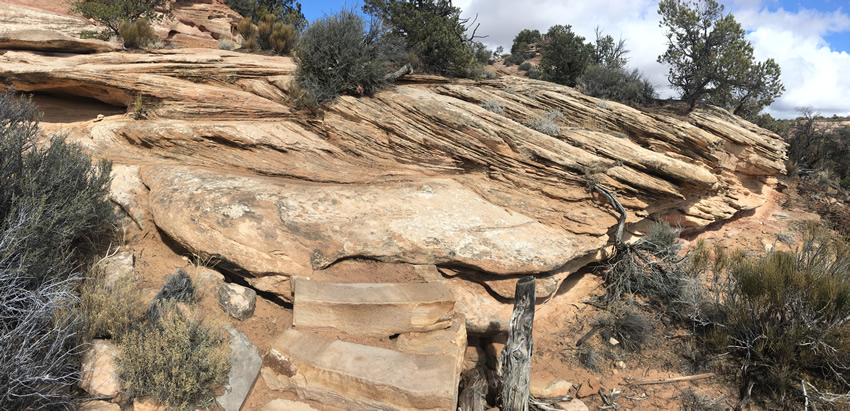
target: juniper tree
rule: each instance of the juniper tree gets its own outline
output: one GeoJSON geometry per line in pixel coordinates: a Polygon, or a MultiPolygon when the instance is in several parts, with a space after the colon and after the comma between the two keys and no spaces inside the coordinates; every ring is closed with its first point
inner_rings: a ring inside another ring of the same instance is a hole
{"type": "Polygon", "coordinates": [[[668,79],[671,85],[680,92],[681,99],[689,104],[691,110],[698,102],[708,102],[722,106],[740,115],[755,116],[763,107],[772,103],[785,90],[779,78],[781,73],[779,66],[772,59],[759,63],[755,62],[752,45],[745,38],[745,31],[732,15],[724,13],[724,6],[713,0],[662,0],[659,4],[660,26],[666,30],[667,50],[658,58],[658,62],[669,64],[668,79]]]}

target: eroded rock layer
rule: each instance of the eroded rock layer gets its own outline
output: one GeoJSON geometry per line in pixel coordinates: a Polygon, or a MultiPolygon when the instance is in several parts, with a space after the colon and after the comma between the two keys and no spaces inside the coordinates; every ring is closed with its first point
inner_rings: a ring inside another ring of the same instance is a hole
{"type": "Polygon", "coordinates": [[[693,231],[764,203],[763,187],[784,171],[784,143],[775,135],[717,109],[699,109],[685,116],[657,110],[644,111],[582,95],[569,87],[511,76],[480,82],[413,76],[373,97],[342,97],[317,116],[293,110],[288,93],[295,66],[290,58],[251,55],[218,50],[185,49],[147,53],[103,53],[94,55],[52,56],[12,50],[0,56],[0,82],[21,91],[88,97],[135,111],[136,96],[142,97],[143,116],[109,116],[102,120],[75,123],[70,137],[123,166],[114,196],[140,227],[149,221],[188,250],[201,256],[216,256],[257,287],[291,299],[290,276],[312,277],[341,261],[362,258],[392,263],[435,265],[483,283],[489,291],[507,298],[518,275],[539,274],[541,298],[554,293],[563,279],[584,264],[602,257],[610,244],[617,215],[608,203],[587,188],[598,183],[614,191],[628,212],[628,236],[641,234],[651,220],[664,219],[693,231]],[[555,135],[542,134],[528,124],[554,110],[562,112],[555,135]],[[497,115],[481,105],[498,103],[504,111],[497,115]]]}

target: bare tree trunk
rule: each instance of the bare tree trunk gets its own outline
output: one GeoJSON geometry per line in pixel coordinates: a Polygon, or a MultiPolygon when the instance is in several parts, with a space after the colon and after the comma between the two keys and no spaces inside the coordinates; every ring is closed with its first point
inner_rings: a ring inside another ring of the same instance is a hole
{"type": "Polygon", "coordinates": [[[510,322],[510,330],[507,342],[499,357],[502,382],[501,397],[503,411],[529,411],[529,395],[531,360],[533,346],[532,333],[535,302],[535,279],[532,275],[519,280],[516,286],[514,307],[510,322]]]}
{"type": "Polygon", "coordinates": [[[486,374],[479,366],[463,373],[462,378],[463,387],[459,397],[459,402],[458,407],[460,411],[484,411],[486,408],[486,402],[485,398],[487,393],[488,384],[486,374]]]}
{"type": "Polygon", "coordinates": [[[403,76],[409,74],[413,74],[413,69],[410,64],[406,64],[395,72],[386,74],[385,77],[385,81],[394,81],[403,76]]]}
{"type": "Polygon", "coordinates": [[[623,241],[623,236],[624,228],[627,217],[627,213],[625,209],[617,199],[613,192],[599,185],[594,185],[593,188],[605,197],[615,209],[619,215],[618,222],[618,227],[615,236],[615,246],[618,251],[623,249],[624,246],[623,241]]]}

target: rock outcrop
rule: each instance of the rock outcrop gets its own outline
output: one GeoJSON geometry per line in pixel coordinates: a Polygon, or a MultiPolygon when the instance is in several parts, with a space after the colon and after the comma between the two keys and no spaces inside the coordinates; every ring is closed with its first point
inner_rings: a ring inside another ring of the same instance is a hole
{"type": "Polygon", "coordinates": [[[129,108],[140,94],[146,120],[115,116],[75,124],[70,137],[122,166],[122,188],[112,196],[140,227],[151,224],[193,254],[222,261],[219,267],[244,278],[254,287],[292,301],[291,277],[317,278],[340,261],[367,259],[390,263],[437,265],[456,278],[448,282],[462,311],[466,306],[469,329],[488,333],[505,329],[503,314],[488,319],[475,302],[492,294],[509,299],[517,277],[537,274],[539,300],[554,295],[568,274],[608,253],[618,216],[605,199],[587,188],[596,183],[613,190],[628,212],[626,238],[642,235],[653,220],[666,220],[687,230],[698,230],[765,202],[764,188],[783,172],[784,142],[777,136],[718,109],[700,108],[685,116],[656,109],[645,111],[585,96],[569,87],[511,76],[486,81],[447,80],[430,76],[412,76],[373,97],[342,97],[317,117],[295,111],[287,101],[295,66],[291,59],[214,50],[182,49],[149,53],[54,56],[11,50],[0,57],[0,82],[22,91],[86,97],[129,108]],[[527,124],[555,109],[564,114],[555,136],[539,133],[527,124]],[[486,101],[500,104],[505,112],[497,115],[481,107],[486,101]],[[451,286],[464,279],[479,282],[477,288],[451,286]]]}
{"type": "Polygon", "coordinates": [[[0,49],[13,50],[33,50],[40,51],[82,53],[81,54],[115,51],[121,48],[117,45],[105,41],[90,39],[81,39],[72,37],[57,31],[34,29],[26,29],[28,30],[12,31],[0,33],[0,49]]]}
{"type": "Polygon", "coordinates": [[[456,373],[455,358],[439,355],[408,354],[397,351],[325,338],[291,329],[287,331],[272,342],[272,351],[264,358],[263,379],[272,389],[296,391],[300,397],[325,403],[344,406],[349,409],[398,410],[446,410],[455,408],[457,401],[457,379],[451,376],[456,373]]]}

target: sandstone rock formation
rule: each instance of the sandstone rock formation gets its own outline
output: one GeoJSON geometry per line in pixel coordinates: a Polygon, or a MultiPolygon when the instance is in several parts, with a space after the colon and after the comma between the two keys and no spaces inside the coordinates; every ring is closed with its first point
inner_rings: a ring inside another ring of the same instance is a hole
{"type": "Polygon", "coordinates": [[[120,49],[118,45],[104,41],[91,39],[81,39],[72,37],[57,31],[38,29],[27,29],[23,30],[0,33],[0,49],[15,50],[27,50],[81,53],[93,53],[113,51],[120,49]]]}
{"type": "MultiPolygon", "coordinates": [[[[666,220],[693,232],[761,205],[776,176],[784,172],[784,143],[775,135],[717,109],[701,108],[685,116],[660,107],[645,111],[585,96],[568,87],[512,76],[482,81],[454,80],[414,74],[372,97],[342,97],[316,115],[296,110],[290,102],[290,85],[296,67],[292,59],[209,49],[184,49],[126,53],[85,45],[101,44],[66,39],[89,25],[74,19],[80,25],[64,31],[62,52],[91,54],[39,53],[27,49],[48,50],[43,42],[0,43],[0,85],[74,102],[81,98],[97,100],[132,115],[92,113],[90,119],[44,125],[47,130],[61,130],[96,156],[114,161],[111,199],[143,235],[161,239],[173,252],[219,263],[216,268],[237,282],[292,303],[294,327],[277,336],[260,361],[257,347],[232,332],[243,374],[218,401],[226,409],[238,409],[251,389],[259,367],[269,388],[296,392],[302,399],[369,409],[454,409],[469,334],[486,337],[492,352],[504,341],[492,336],[507,329],[515,282],[527,274],[537,275],[537,302],[569,297],[598,286],[599,278],[568,276],[609,254],[618,216],[607,201],[590,189],[595,183],[611,189],[628,212],[626,241],[641,236],[653,220],[666,220]],[[564,114],[554,137],[534,130],[530,122],[556,110],[564,114]],[[326,338],[328,333],[389,337],[382,347],[326,338]],[[503,115],[484,110],[482,103],[499,103],[503,115]]],[[[214,46],[217,39],[230,38],[238,17],[218,0],[199,2],[174,1],[175,18],[158,29],[161,36],[187,44],[214,46]]],[[[219,272],[198,267],[194,279],[202,291],[228,287],[219,272]]],[[[535,388],[539,396],[563,394],[571,384],[552,380],[535,388]]],[[[132,269],[133,255],[119,255],[111,263],[132,269]]],[[[0,5],[0,11],[26,22],[18,7],[0,5]]],[[[291,403],[263,398],[267,409],[287,409],[291,403]]],[[[41,32],[45,39],[59,39],[60,34],[41,32]]],[[[586,410],[583,402],[575,401],[569,406],[586,410]]],[[[599,391],[585,381],[585,391],[599,391]]]]}
{"type": "MultiPolygon", "coordinates": [[[[511,76],[478,82],[415,76],[370,98],[341,97],[318,117],[296,112],[286,101],[295,66],[290,58],[251,55],[217,50],[184,50],[51,57],[13,50],[0,56],[0,82],[22,91],[87,97],[127,108],[141,94],[147,120],[110,116],[101,121],[78,123],[70,135],[101,156],[115,160],[126,184],[112,196],[140,226],[149,222],[193,254],[222,260],[221,268],[246,278],[253,287],[291,299],[291,276],[318,278],[338,261],[363,258],[393,263],[435,264],[461,280],[473,280],[485,286],[473,292],[490,292],[509,300],[516,279],[525,274],[538,274],[538,298],[551,297],[570,273],[607,254],[618,216],[604,199],[587,188],[598,183],[614,191],[628,211],[627,236],[641,235],[652,220],[663,219],[693,231],[764,203],[763,188],[783,172],[784,144],[777,136],[717,109],[698,109],[688,115],[641,110],[589,97],[564,86],[511,76]],[[537,132],[526,124],[554,109],[565,113],[555,137],[537,132]],[[497,102],[505,109],[502,116],[481,108],[482,102],[497,102]]],[[[503,316],[488,318],[469,311],[470,330],[493,332],[504,329],[503,316]]],[[[469,287],[453,287],[460,308],[469,299],[469,287]]]]}
{"type": "MultiPolygon", "coordinates": [[[[105,29],[79,16],[71,15],[70,11],[71,1],[9,0],[0,5],[0,36],[5,32],[27,31],[36,30],[43,33],[37,35],[15,36],[26,49],[37,50],[35,44],[42,44],[42,50],[82,53],[109,51],[120,47],[120,44],[105,46],[105,42],[79,40],[82,32],[96,33],[105,29]]],[[[207,0],[201,1],[178,0],[168,2],[172,16],[153,24],[154,31],[161,41],[181,47],[201,47],[216,48],[220,39],[235,40],[236,25],[242,17],[227,6],[223,0],[207,0]]],[[[22,46],[10,47],[0,39],[0,49],[9,48],[18,49],[22,46]]]]}
{"type": "Polygon", "coordinates": [[[407,354],[397,351],[324,338],[292,329],[287,331],[272,343],[272,352],[264,358],[263,377],[267,385],[275,389],[297,391],[300,397],[330,404],[343,405],[350,409],[401,410],[413,409],[424,410],[442,410],[453,409],[457,402],[457,379],[447,378],[455,372],[455,358],[438,355],[407,354]]]}
{"type": "Polygon", "coordinates": [[[0,33],[19,32],[26,30],[39,30],[55,32],[66,37],[78,37],[82,31],[98,31],[98,27],[82,18],[59,13],[57,9],[67,11],[67,5],[55,4],[46,4],[42,2],[32,1],[21,4],[17,1],[4,1],[0,6],[0,33]]]}
{"type": "Polygon", "coordinates": [[[170,3],[173,18],[164,20],[155,26],[155,30],[160,37],[171,41],[183,47],[217,47],[218,40],[223,39],[233,40],[236,25],[241,18],[239,14],[230,9],[222,0],[210,0],[201,2],[186,0],[178,0],[170,3]]]}

